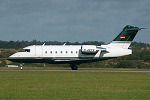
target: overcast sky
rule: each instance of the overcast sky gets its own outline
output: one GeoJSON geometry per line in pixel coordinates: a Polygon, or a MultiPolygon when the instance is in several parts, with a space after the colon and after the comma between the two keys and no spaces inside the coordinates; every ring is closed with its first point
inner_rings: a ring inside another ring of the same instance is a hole
{"type": "Polygon", "coordinates": [[[77,42],[90,41],[103,41],[106,43],[110,42],[115,36],[121,32],[123,27],[127,25],[131,25],[148,28],[144,30],[141,30],[134,40],[134,41],[150,43],[150,0],[0,0],[0,40],[8,40],[6,41],[15,40],[28,40],[30,41],[34,39],[42,41],[68,41],[72,42],[79,41],[77,42]]]}

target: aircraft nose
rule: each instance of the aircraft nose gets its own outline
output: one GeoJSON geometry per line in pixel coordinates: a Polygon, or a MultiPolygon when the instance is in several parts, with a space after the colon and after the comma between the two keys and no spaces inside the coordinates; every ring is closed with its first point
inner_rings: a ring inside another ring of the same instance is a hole
{"type": "Polygon", "coordinates": [[[14,59],[12,57],[8,57],[7,60],[12,61],[14,59]]]}
{"type": "Polygon", "coordinates": [[[7,58],[7,60],[12,61],[14,60],[15,56],[15,54],[12,55],[7,58]]]}
{"type": "Polygon", "coordinates": [[[18,61],[15,57],[11,57],[11,56],[6,59],[13,62],[18,62],[18,61]]]}

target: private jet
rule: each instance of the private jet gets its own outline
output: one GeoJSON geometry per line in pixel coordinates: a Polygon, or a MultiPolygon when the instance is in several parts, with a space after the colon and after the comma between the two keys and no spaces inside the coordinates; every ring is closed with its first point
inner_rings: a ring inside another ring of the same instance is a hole
{"type": "Polygon", "coordinates": [[[119,57],[132,54],[132,50],[129,47],[134,38],[139,30],[144,29],[137,27],[128,25],[124,27],[122,31],[113,41],[106,45],[97,46],[95,45],[65,45],[67,44],[61,45],[44,45],[46,44],[40,45],[36,45],[28,46],[24,48],[16,53],[7,58],[7,60],[19,63],[41,63],[60,64],[70,64],[70,66],[72,69],[73,70],[77,70],[78,68],[77,64],[78,65],[82,63],[95,62],[110,59],[119,57]]]}

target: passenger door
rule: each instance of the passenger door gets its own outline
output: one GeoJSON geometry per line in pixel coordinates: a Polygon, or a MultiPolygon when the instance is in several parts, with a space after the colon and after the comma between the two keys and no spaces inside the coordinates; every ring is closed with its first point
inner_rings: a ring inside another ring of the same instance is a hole
{"type": "Polygon", "coordinates": [[[35,58],[40,59],[42,59],[43,55],[43,46],[35,46],[35,58]]]}

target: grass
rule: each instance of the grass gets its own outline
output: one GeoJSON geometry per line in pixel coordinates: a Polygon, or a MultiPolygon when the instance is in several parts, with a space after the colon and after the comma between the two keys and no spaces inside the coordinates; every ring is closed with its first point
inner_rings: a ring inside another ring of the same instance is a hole
{"type": "Polygon", "coordinates": [[[86,71],[88,72],[76,71],[67,71],[61,72],[63,71],[0,71],[0,100],[9,100],[7,99],[16,100],[42,100],[40,99],[49,100],[149,100],[150,98],[150,73],[144,72],[94,72],[86,71]]]}

